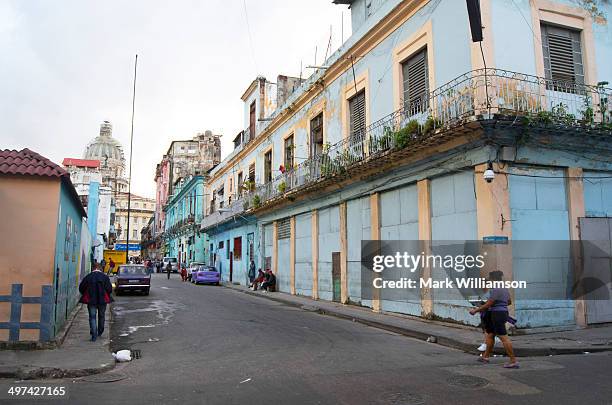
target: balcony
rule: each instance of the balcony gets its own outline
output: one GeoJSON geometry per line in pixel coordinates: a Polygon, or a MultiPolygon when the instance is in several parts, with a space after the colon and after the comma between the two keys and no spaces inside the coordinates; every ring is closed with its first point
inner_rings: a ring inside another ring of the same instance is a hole
{"type": "Polygon", "coordinates": [[[333,145],[326,145],[322,153],[306,160],[266,184],[256,186],[254,190],[237,198],[223,212],[207,215],[202,222],[203,229],[226,221],[239,214],[249,214],[280,201],[293,200],[303,193],[321,188],[356,175],[367,173],[394,162],[399,162],[421,150],[467,134],[484,133],[486,129],[507,129],[521,136],[538,131],[551,136],[569,135],[572,145],[586,147],[592,142],[598,142],[602,135],[612,136],[611,89],[604,87],[606,83],[596,86],[581,85],[556,81],[524,74],[496,69],[481,69],[469,72],[438,88],[416,102],[392,113],[364,129],[333,145]]]}

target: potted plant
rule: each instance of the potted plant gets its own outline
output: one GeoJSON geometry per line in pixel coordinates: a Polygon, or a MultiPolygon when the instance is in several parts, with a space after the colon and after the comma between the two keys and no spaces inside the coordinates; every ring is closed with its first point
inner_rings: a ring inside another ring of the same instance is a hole
{"type": "Polygon", "coordinates": [[[279,193],[284,194],[286,189],[286,182],[284,181],[280,183],[279,183],[277,187],[279,192],[279,193]]]}

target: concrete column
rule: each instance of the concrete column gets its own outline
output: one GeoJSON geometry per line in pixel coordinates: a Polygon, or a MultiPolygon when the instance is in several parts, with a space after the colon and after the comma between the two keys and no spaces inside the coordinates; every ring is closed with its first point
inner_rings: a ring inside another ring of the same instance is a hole
{"type": "Polygon", "coordinates": [[[348,253],[347,236],[347,206],[346,202],[339,203],[340,227],[340,253],[341,299],[341,303],[345,304],[348,303],[348,285],[347,262],[348,253]]]}
{"type": "Polygon", "coordinates": [[[290,290],[291,294],[296,295],[295,282],[295,216],[291,216],[290,219],[290,290]]]}
{"type": "MultiPolygon", "coordinates": [[[[493,169],[497,175],[491,183],[487,183],[482,176],[487,168],[487,164],[482,164],[475,166],[475,184],[477,211],[477,224],[479,241],[488,236],[506,236],[510,241],[512,237],[509,186],[508,174],[501,174],[498,163],[493,163],[493,169]]],[[[485,257],[485,266],[481,271],[481,276],[486,277],[489,272],[496,270],[502,271],[504,275],[504,280],[513,280],[513,267],[512,244],[498,244],[482,245],[482,253],[485,257]]],[[[515,306],[510,306],[509,311],[512,316],[515,312],[515,306]]],[[[514,291],[510,292],[514,301],[514,291]]]]}
{"type": "MultiPolygon", "coordinates": [[[[370,196],[370,201],[371,239],[380,241],[381,232],[380,231],[380,197],[379,193],[375,193],[370,196]]],[[[372,308],[374,312],[381,312],[380,294],[380,290],[372,288],[372,308]]]]}
{"type": "MultiPolygon", "coordinates": [[[[427,255],[431,254],[431,238],[432,234],[431,227],[431,210],[430,187],[430,182],[428,178],[417,182],[418,204],[418,225],[419,239],[422,245],[422,251],[427,255]]],[[[421,296],[422,316],[430,319],[433,315],[433,298],[431,289],[427,288],[421,288],[421,296]]],[[[426,279],[431,278],[431,267],[425,266],[422,271],[421,278],[426,279]]]]}
{"type": "Polygon", "coordinates": [[[319,299],[318,288],[318,233],[319,235],[318,226],[318,212],[316,209],[311,211],[311,240],[312,262],[312,299],[319,299]]]}
{"type": "MultiPolygon", "coordinates": [[[[584,191],[583,180],[583,169],[571,167],[566,169],[567,185],[567,193],[568,209],[570,229],[570,237],[572,241],[571,250],[574,273],[574,281],[578,281],[582,275],[583,269],[582,265],[581,248],[579,241],[580,237],[579,218],[585,217],[584,191]]],[[[587,326],[587,303],[584,299],[580,298],[575,300],[575,320],[577,325],[583,327],[587,326]]]]}
{"type": "Polygon", "coordinates": [[[278,234],[277,221],[273,221],[273,238],[272,245],[273,243],[272,250],[273,250],[272,255],[272,261],[271,268],[272,266],[272,271],[276,276],[277,274],[278,250],[278,234]]]}

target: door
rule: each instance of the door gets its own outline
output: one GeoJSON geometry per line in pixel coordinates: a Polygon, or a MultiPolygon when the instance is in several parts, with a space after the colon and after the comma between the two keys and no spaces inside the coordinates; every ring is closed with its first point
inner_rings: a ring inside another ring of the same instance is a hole
{"type": "Polygon", "coordinates": [[[341,274],[340,267],[340,252],[332,252],[332,280],[333,296],[332,300],[335,302],[340,302],[341,298],[341,291],[340,272],[341,274]]]}
{"type": "Polygon", "coordinates": [[[230,284],[233,280],[233,252],[230,251],[229,254],[229,278],[230,284]]]}
{"type": "Polygon", "coordinates": [[[586,294],[587,323],[592,324],[597,323],[612,322],[612,218],[580,218],[580,236],[582,241],[583,265],[583,288],[586,294]]]}

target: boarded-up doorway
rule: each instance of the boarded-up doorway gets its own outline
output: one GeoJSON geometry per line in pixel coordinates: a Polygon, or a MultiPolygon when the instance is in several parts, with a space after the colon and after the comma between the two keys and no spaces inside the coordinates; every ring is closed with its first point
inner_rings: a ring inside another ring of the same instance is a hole
{"type": "Polygon", "coordinates": [[[340,302],[341,298],[341,283],[340,278],[341,280],[340,259],[340,252],[332,252],[332,278],[333,298],[332,298],[334,302],[340,302]]]}
{"type": "Polygon", "coordinates": [[[583,279],[588,278],[594,279],[599,287],[595,290],[590,292],[590,297],[597,297],[597,299],[590,299],[586,300],[587,315],[587,323],[591,324],[598,323],[612,322],[612,218],[580,218],[580,236],[582,241],[589,241],[589,243],[583,243],[583,279]]]}

